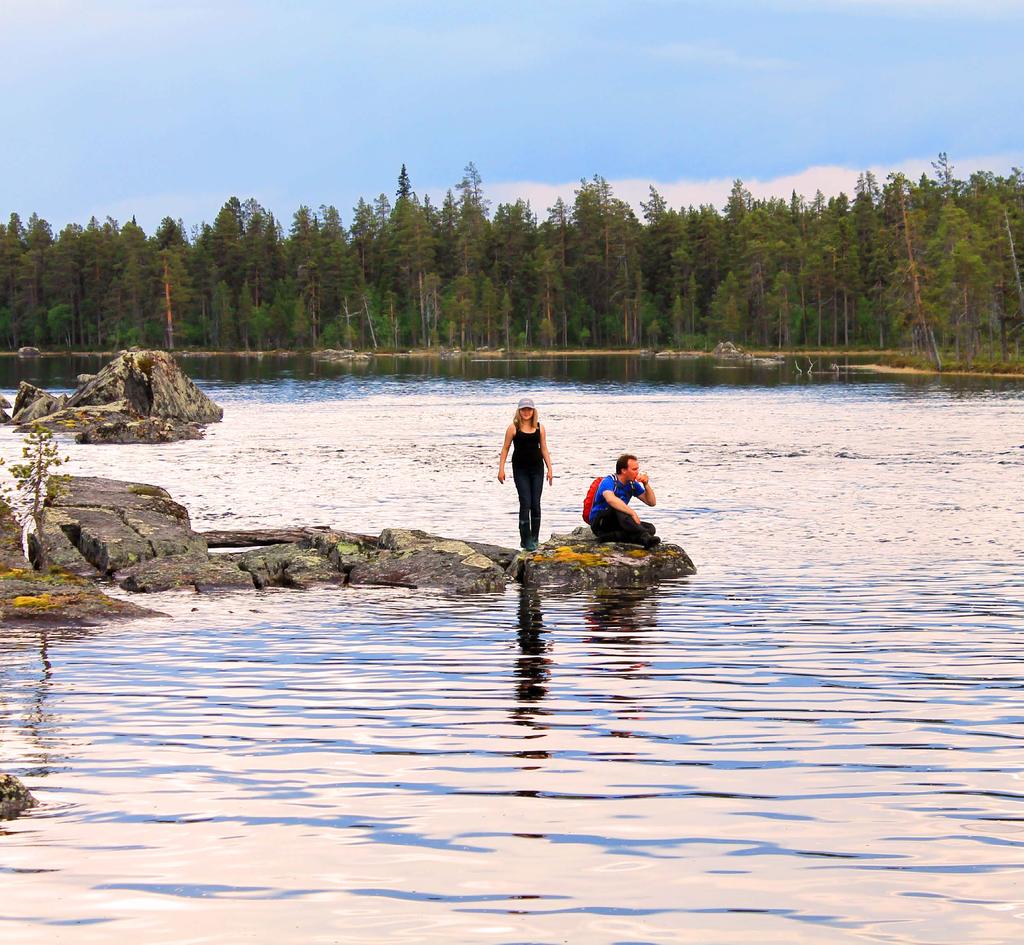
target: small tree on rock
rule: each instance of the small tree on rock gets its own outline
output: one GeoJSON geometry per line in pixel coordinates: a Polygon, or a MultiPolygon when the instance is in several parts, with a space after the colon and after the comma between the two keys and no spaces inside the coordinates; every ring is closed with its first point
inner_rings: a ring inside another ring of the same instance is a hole
{"type": "Polygon", "coordinates": [[[0,486],[0,500],[13,510],[22,527],[31,527],[39,538],[39,565],[44,568],[47,564],[44,544],[41,539],[44,509],[60,494],[66,483],[68,477],[56,474],[55,470],[68,461],[68,457],[61,457],[56,443],[51,432],[39,424],[34,424],[26,438],[22,451],[23,463],[11,464],[10,472],[14,480],[14,494],[5,484],[0,486]]]}

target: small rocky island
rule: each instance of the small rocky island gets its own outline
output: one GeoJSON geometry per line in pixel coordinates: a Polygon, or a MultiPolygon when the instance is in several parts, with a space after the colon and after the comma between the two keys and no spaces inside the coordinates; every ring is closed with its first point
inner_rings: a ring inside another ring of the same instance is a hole
{"type": "MultiPolygon", "coordinates": [[[[552,537],[535,551],[522,553],[496,545],[432,535],[418,530],[389,528],[374,536],[325,527],[304,526],[272,530],[196,532],[187,510],[159,486],[97,477],[68,477],[46,508],[40,529],[29,536],[27,561],[22,553],[21,529],[8,509],[0,503],[0,618],[6,623],[87,624],[154,614],[150,609],[104,592],[116,586],[134,596],[177,589],[196,593],[251,592],[270,587],[301,589],[319,585],[368,585],[432,589],[454,594],[485,594],[503,590],[509,584],[563,591],[646,587],[697,571],[682,547],[665,543],[649,551],[633,545],[598,542],[587,527],[552,537]]],[[[123,351],[96,375],[80,375],[78,388],[71,396],[55,396],[23,382],[13,407],[13,421],[24,431],[37,424],[56,432],[73,432],[82,443],[154,443],[201,436],[203,424],[220,420],[224,412],[194,385],[166,351],[123,351]]]]}
{"type": "MultiPolygon", "coordinates": [[[[78,375],[79,387],[70,395],[54,395],[26,382],[20,384],[9,420],[24,430],[37,423],[54,432],[73,433],[78,443],[158,443],[200,438],[206,424],[222,420],[223,410],[201,391],[179,368],[172,355],[162,351],[122,351],[96,375],[78,375]]],[[[0,423],[8,419],[0,408],[0,423]]]]}
{"type": "Polygon", "coordinates": [[[432,589],[455,594],[481,594],[500,591],[510,584],[561,591],[646,587],[667,579],[691,575],[697,570],[683,548],[664,543],[649,551],[632,545],[598,542],[586,527],[552,537],[533,553],[483,543],[435,536],[417,530],[389,528],[374,536],[323,527],[265,530],[198,532],[192,529],[188,511],[159,486],[93,477],[71,477],[45,513],[42,531],[29,539],[30,562],[23,560],[14,521],[0,522],[5,543],[0,549],[0,616],[5,622],[92,623],[114,618],[144,616],[153,611],[102,592],[112,584],[134,595],[178,589],[195,593],[250,592],[269,587],[301,589],[319,585],[368,585],[432,589]]]}

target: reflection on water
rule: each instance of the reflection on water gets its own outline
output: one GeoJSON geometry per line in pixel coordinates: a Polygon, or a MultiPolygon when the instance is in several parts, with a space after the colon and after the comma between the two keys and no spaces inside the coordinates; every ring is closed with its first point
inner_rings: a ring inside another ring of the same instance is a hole
{"type": "MultiPolygon", "coordinates": [[[[629,389],[681,385],[713,387],[847,386],[897,388],[913,394],[930,391],[966,394],[1021,390],[1024,381],[1016,379],[918,375],[882,375],[857,369],[862,365],[877,362],[878,358],[868,355],[787,358],[776,364],[717,361],[708,357],[660,358],[632,355],[590,356],[553,354],[546,357],[469,355],[453,359],[425,356],[379,355],[367,362],[329,362],[301,354],[227,355],[200,356],[178,353],[177,357],[186,373],[218,400],[231,399],[237,393],[249,398],[252,388],[260,388],[262,399],[291,403],[297,399],[357,396],[392,385],[420,391],[443,391],[462,384],[531,385],[535,388],[569,383],[578,389],[618,387],[629,389]],[[809,360],[815,373],[806,373],[809,360]]],[[[0,391],[15,391],[22,380],[56,392],[76,388],[78,374],[98,372],[110,356],[81,355],[22,359],[0,356],[0,391]]]]}
{"type": "MultiPolygon", "coordinates": [[[[1006,943],[1019,938],[1024,912],[1018,882],[1024,849],[1020,631],[1024,628],[1020,486],[1024,462],[1024,402],[1019,393],[852,383],[810,387],[582,386],[540,380],[557,477],[545,496],[545,530],[573,528],[586,484],[625,428],[658,486],[658,532],[681,540],[701,568],[697,576],[642,593],[552,596],[512,589],[502,596],[454,598],[379,587],[212,597],[164,593],[151,602],[169,616],[88,631],[10,631],[0,634],[0,768],[23,776],[43,806],[0,829],[0,941],[16,943],[454,942],[535,943],[1006,943]]],[[[147,449],[68,447],[75,473],[122,474],[167,485],[203,525],[323,522],[366,531],[398,523],[510,543],[516,534],[514,494],[493,480],[497,449],[517,382],[372,377],[335,383],[274,376],[259,384],[224,384],[226,417],[203,441],[147,449]]],[[[0,455],[12,456],[17,440],[0,429],[0,455]]]]}
{"type": "Polygon", "coordinates": [[[518,641],[520,654],[515,663],[516,688],[516,703],[513,708],[512,717],[516,723],[542,729],[544,712],[543,703],[548,691],[547,684],[550,678],[551,657],[549,653],[551,646],[545,635],[541,597],[535,590],[520,589],[518,608],[518,641]]]}
{"type": "Polygon", "coordinates": [[[853,607],[792,596],[786,569],[772,569],[764,585],[682,583],[669,595],[543,597],[516,590],[487,603],[366,589],[260,594],[237,609],[230,627],[217,601],[161,595],[173,617],[54,641],[24,630],[4,639],[2,667],[4,749],[45,803],[40,811],[8,825],[0,850],[6,905],[0,933],[17,942],[186,941],[463,941],[484,933],[499,942],[607,941],[1011,941],[1021,913],[1014,878],[1020,870],[1019,651],[1021,587],[1004,594],[1003,575],[972,574],[982,598],[1003,601],[995,615],[962,604],[944,581],[901,573],[853,607]],[[909,582],[943,619],[924,619],[900,603],[909,582]]]}

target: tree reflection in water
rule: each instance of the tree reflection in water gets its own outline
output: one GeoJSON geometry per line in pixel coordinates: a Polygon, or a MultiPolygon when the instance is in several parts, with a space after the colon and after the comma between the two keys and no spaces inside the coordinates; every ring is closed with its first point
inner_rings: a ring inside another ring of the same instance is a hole
{"type": "Polygon", "coordinates": [[[27,747],[21,773],[34,777],[44,777],[65,762],[65,756],[57,749],[61,742],[54,737],[55,720],[49,703],[53,681],[53,668],[50,656],[51,647],[66,642],[77,642],[89,636],[91,631],[81,628],[17,628],[10,632],[0,647],[0,721],[7,730],[6,737],[13,741],[21,736],[27,747]],[[14,702],[9,702],[6,695],[12,691],[24,694],[14,702]],[[29,653],[38,654],[36,659],[27,658],[29,653]]]}

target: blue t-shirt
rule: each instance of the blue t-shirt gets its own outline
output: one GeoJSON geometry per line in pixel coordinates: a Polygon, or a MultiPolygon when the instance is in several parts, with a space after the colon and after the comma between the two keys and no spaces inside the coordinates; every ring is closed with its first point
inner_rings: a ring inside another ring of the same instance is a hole
{"type": "Polygon", "coordinates": [[[606,511],[610,507],[602,494],[606,491],[611,491],[627,505],[632,497],[643,495],[646,490],[642,484],[636,481],[623,483],[615,476],[609,475],[604,478],[600,484],[595,495],[590,517],[591,524],[600,512],[606,511]]]}

